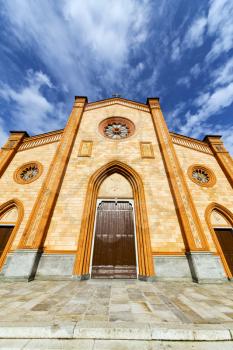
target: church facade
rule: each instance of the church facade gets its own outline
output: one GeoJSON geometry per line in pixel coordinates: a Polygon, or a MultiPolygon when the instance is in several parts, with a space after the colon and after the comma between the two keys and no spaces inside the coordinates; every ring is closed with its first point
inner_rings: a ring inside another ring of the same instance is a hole
{"type": "Polygon", "coordinates": [[[230,280],[233,276],[233,161],[219,135],[208,135],[201,141],[171,132],[167,128],[158,98],[148,98],[147,103],[143,104],[117,97],[89,103],[86,97],[77,96],[65,128],[30,137],[25,131],[12,131],[0,154],[0,279],[70,279],[107,278],[137,278],[143,280],[190,280],[197,282],[212,282],[230,280]]]}

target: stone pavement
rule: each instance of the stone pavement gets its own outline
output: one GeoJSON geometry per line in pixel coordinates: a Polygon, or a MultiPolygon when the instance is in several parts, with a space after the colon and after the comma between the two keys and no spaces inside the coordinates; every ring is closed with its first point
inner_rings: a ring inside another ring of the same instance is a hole
{"type": "Polygon", "coordinates": [[[25,282],[0,282],[0,349],[83,349],[87,350],[108,349],[147,349],[213,349],[233,349],[233,284],[229,282],[221,284],[197,284],[189,282],[156,282],[152,283],[133,280],[91,280],[87,281],[34,281],[29,283],[25,282]]]}

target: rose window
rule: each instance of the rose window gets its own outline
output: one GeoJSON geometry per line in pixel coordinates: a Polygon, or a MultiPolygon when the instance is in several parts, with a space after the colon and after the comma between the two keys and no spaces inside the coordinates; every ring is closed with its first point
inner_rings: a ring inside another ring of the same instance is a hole
{"type": "Polygon", "coordinates": [[[117,123],[114,123],[107,125],[104,130],[105,135],[108,137],[115,139],[125,138],[127,137],[129,133],[129,129],[126,124],[117,123]]]}
{"type": "Polygon", "coordinates": [[[20,176],[22,180],[26,181],[30,180],[34,177],[39,173],[39,170],[36,164],[25,168],[21,173],[20,176]]]}
{"type": "Polygon", "coordinates": [[[41,163],[37,162],[31,162],[23,164],[22,166],[17,169],[16,170],[14,174],[14,179],[17,183],[22,184],[27,184],[36,180],[42,173],[43,168],[41,163]]]}
{"type": "Polygon", "coordinates": [[[190,179],[197,184],[203,186],[210,187],[214,185],[216,181],[216,178],[212,170],[204,166],[200,165],[192,165],[194,166],[190,166],[188,170],[188,174],[190,179]]]}
{"type": "Polygon", "coordinates": [[[111,117],[102,121],[99,125],[99,130],[102,135],[108,138],[115,140],[119,140],[129,138],[127,137],[132,136],[135,130],[135,127],[132,121],[128,119],[120,117],[111,117]]]}
{"type": "Polygon", "coordinates": [[[195,179],[200,182],[205,183],[209,182],[209,176],[207,172],[206,172],[202,169],[197,169],[193,171],[192,176],[195,179]]]}

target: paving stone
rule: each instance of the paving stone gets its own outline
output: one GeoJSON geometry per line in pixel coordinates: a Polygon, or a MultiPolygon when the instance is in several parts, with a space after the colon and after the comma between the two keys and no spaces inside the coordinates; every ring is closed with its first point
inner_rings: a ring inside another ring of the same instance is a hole
{"type": "MultiPolygon", "coordinates": [[[[11,282],[1,282],[0,287],[0,319],[5,321],[0,322],[0,336],[13,336],[13,330],[11,326],[17,326],[20,319],[20,327],[14,329],[17,334],[25,330],[25,336],[32,337],[40,331],[42,337],[64,337],[71,338],[75,322],[109,322],[113,324],[131,323],[139,323],[146,326],[150,323],[156,330],[158,337],[158,325],[168,329],[174,327],[190,325],[191,329],[195,330],[195,339],[229,339],[229,330],[233,339],[233,283],[211,284],[204,284],[200,285],[189,282],[146,282],[134,280],[89,280],[87,281],[34,281],[29,283],[17,281],[11,282]],[[221,324],[223,328],[217,332],[205,326],[211,325],[216,328],[217,324],[221,324]],[[29,324],[31,329],[27,330],[29,324]]],[[[173,337],[179,337],[180,331],[173,337]]],[[[189,329],[187,334],[189,338],[189,329]]],[[[110,333],[116,331],[110,330],[110,333]]]]}
{"type": "Polygon", "coordinates": [[[24,349],[26,345],[29,341],[28,339],[0,339],[0,349],[3,350],[19,350],[24,349]]]}

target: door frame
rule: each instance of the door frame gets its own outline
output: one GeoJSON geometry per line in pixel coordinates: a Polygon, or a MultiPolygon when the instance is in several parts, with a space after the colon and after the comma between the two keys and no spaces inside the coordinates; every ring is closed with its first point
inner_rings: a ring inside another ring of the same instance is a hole
{"type": "Polygon", "coordinates": [[[219,228],[218,226],[214,227],[211,222],[211,215],[214,210],[216,211],[226,219],[229,223],[229,227],[233,228],[233,214],[231,211],[220,204],[214,202],[208,205],[205,212],[205,218],[211,234],[214,243],[216,247],[217,253],[220,256],[227,278],[232,279],[233,277],[233,276],[227,262],[223,251],[220,243],[214,229],[219,228]]]}
{"type": "Polygon", "coordinates": [[[113,160],[96,170],[89,178],[84,205],[81,225],[77,248],[76,257],[74,264],[73,275],[76,275],[78,279],[87,279],[91,276],[89,275],[90,265],[90,258],[92,245],[93,231],[96,209],[96,201],[98,197],[98,192],[101,185],[106,178],[114,173],[120,174],[126,178],[132,186],[135,211],[135,224],[137,232],[138,264],[139,279],[144,280],[149,280],[155,276],[150,236],[150,232],[147,214],[146,201],[143,183],[141,176],[133,168],[127,164],[117,160],[113,160]]]}
{"type": "Polygon", "coordinates": [[[133,209],[133,215],[134,235],[134,241],[136,260],[136,268],[137,280],[139,275],[138,270],[138,255],[136,231],[135,220],[135,216],[134,201],[131,197],[131,199],[122,198],[124,199],[118,198],[111,198],[113,199],[107,198],[98,198],[96,202],[95,220],[94,225],[92,241],[91,255],[90,264],[89,270],[90,278],[92,278],[92,267],[94,251],[94,246],[96,230],[97,215],[98,205],[102,202],[115,202],[119,201],[124,202],[128,202],[132,205],[133,209]]]}
{"type": "MultiPolygon", "coordinates": [[[[8,253],[10,250],[15,237],[17,233],[24,216],[24,209],[23,204],[20,200],[16,199],[12,199],[0,205],[0,219],[4,216],[6,212],[12,210],[10,209],[16,208],[18,212],[18,215],[17,220],[14,225],[10,223],[10,226],[14,226],[14,228],[11,233],[10,237],[0,258],[0,271],[1,271],[8,253]]],[[[2,225],[6,226],[4,223],[2,225]]]]}

